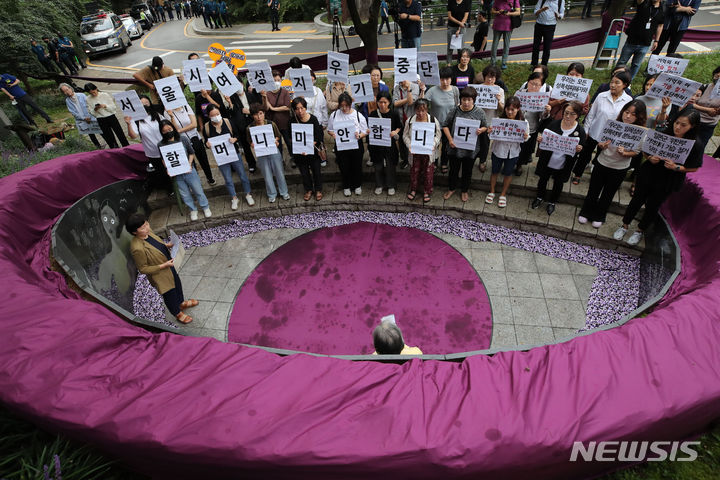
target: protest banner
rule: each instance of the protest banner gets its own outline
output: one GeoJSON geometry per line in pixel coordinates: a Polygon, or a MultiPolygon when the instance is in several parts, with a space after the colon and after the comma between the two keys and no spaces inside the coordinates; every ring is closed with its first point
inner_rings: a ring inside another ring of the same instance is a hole
{"type": "Polygon", "coordinates": [[[695,93],[702,85],[698,82],[678,76],[666,73],[661,73],[645,95],[650,97],[659,98],[669,97],[672,104],[682,107],[695,93]]]}
{"type": "Polygon", "coordinates": [[[340,121],[334,123],[336,146],[337,151],[353,150],[359,148],[358,141],[356,137],[356,127],[354,121],[340,121]]]}
{"type": "Polygon", "coordinates": [[[526,121],[506,119],[504,118],[493,118],[491,124],[492,131],[489,135],[489,139],[518,143],[523,143],[525,140],[525,135],[527,132],[528,125],[526,121]]]}
{"type": "Polygon", "coordinates": [[[412,123],[411,140],[411,144],[410,149],[412,154],[421,154],[430,155],[433,153],[436,122],[420,122],[416,121],[412,123]]]}
{"type": "Polygon", "coordinates": [[[343,53],[328,51],[327,58],[327,77],[328,83],[337,82],[348,83],[349,79],[349,55],[343,53]]]}
{"type": "Polygon", "coordinates": [[[372,85],[370,78],[370,74],[361,74],[349,77],[351,89],[351,95],[355,103],[363,103],[375,100],[372,85]]]}
{"type": "Polygon", "coordinates": [[[273,130],[272,125],[267,124],[265,125],[249,127],[251,139],[256,157],[271,155],[279,152],[275,140],[275,136],[273,130]]]}
{"type": "Polygon", "coordinates": [[[579,137],[564,136],[554,132],[549,129],[545,129],[542,133],[542,140],[539,145],[539,148],[543,150],[574,156],[578,145],[579,145],[579,137]]]}
{"type": "Polygon", "coordinates": [[[386,118],[368,117],[368,124],[370,132],[368,139],[369,139],[369,145],[373,146],[390,147],[391,145],[391,118],[386,118]]]}
{"type": "Polygon", "coordinates": [[[314,152],[314,134],[313,130],[314,126],[310,124],[291,123],[291,128],[292,152],[295,155],[303,155],[301,154],[312,155],[314,152]]]}
{"type": "Polygon", "coordinates": [[[167,174],[171,177],[191,172],[191,166],[184,146],[182,142],[178,141],[167,145],[161,146],[160,151],[162,158],[167,170],[167,174]]]}
{"type": "Polygon", "coordinates": [[[647,128],[613,120],[608,120],[601,133],[600,142],[610,141],[613,146],[618,147],[622,146],[627,151],[639,151],[639,147],[647,128]]]}
{"type": "Polygon", "coordinates": [[[234,146],[230,141],[230,133],[209,138],[208,141],[211,146],[211,150],[218,166],[227,164],[239,160],[238,155],[234,146]]]}
{"type": "Polygon", "coordinates": [[[477,95],[475,105],[480,108],[491,109],[497,109],[498,105],[497,93],[498,93],[500,87],[495,85],[473,84],[467,85],[476,89],[477,95]]]}
{"type": "Polygon", "coordinates": [[[413,82],[417,81],[417,50],[414,48],[400,48],[394,50],[394,79],[396,84],[406,80],[413,82]]]}
{"type": "Polygon", "coordinates": [[[439,72],[439,66],[437,52],[417,52],[418,68],[418,72],[420,76],[420,80],[427,85],[439,85],[440,81],[439,72]]]}
{"type": "Polygon", "coordinates": [[[183,77],[184,81],[189,87],[192,92],[197,92],[201,90],[210,90],[211,88],[210,80],[204,59],[196,59],[194,60],[183,60],[183,77]]]}
{"type": "Polygon", "coordinates": [[[310,97],[314,97],[315,93],[313,86],[310,70],[305,68],[296,69],[292,68],[288,70],[288,76],[291,83],[291,88],[295,96],[310,97]]]}
{"type": "Polygon", "coordinates": [[[549,104],[550,92],[522,92],[520,91],[515,94],[519,99],[521,103],[521,110],[524,112],[542,112],[545,110],[545,106],[549,104]]]}
{"type": "Polygon", "coordinates": [[[184,94],[176,76],[173,75],[168,77],[153,81],[157,93],[161,100],[166,110],[173,110],[173,109],[188,105],[184,94]]]}
{"type": "Polygon", "coordinates": [[[241,93],[243,90],[243,85],[236,77],[225,63],[220,63],[209,71],[209,75],[218,87],[218,88],[223,95],[230,96],[236,93],[241,93]]]}
{"type": "Polygon", "coordinates": [[[556,78],[550,98],[554,99],[577,100],[581,102],[584,102],[589,93],[593,80],[585,78],[558,74],[556,78]]]}
{"type": "Polygon", "coordinates": [[[133,121],[143,120],[149,116],[137,93],[135,90],[128,90],[123,92],[113,93],[114,100],[124,116],[129,116],[133,121]]]}
{"type": "Polygon", "coordinates": [[[455,122],[453,136],[453,141],[457,149],[469,150],[474,151],[477,143],[477,131],[480,127],[481,123],[479,120],[474,120],[460,117],[456,117],[455,122]]]}
{"type": "Polygon", "coordinates": [[[250,84],[256,91],[274,91],[275,89],[274,81],[270,67],[267,61],[266,61],[256,63],[247,65],[248,72],[247,77],[250,84]]]}
{"type": "Polygon", "coordinates": [[[667,56],[651,55],[648,64],[647,70],[649,75],[652,75],[656,73],[661,73],[665,72],[680,76],[683,74],[688,65],[689,59],[669,57],[667,56]]]}
{"type": "Polygon", "coordinates": [[[649,129],[642,147],[642,151],[650,155],[659,157],[664,160],[671,160],[677,164],[683,165],[685,162],[696,140],[680,138],[663,134],[654,130],[649,129]]]}

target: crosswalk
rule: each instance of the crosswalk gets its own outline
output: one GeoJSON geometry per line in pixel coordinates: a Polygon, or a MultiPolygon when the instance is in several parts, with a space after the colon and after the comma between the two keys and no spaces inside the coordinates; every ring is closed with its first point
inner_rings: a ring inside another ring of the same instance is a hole
{"type": "MultiPolygon", "coordinates": [[[[284,50],[290,49],[304,40],[303,38],[276,38],[272,39],[232,41],[224,45],[227,50],[239,49],[245,52],[248,64],[269,61],[271,56],[282,55],[284,50]]],[[[209,54],[205,53],[202,56],[208,66],[213,63],[209,58],[209,54]]]]}

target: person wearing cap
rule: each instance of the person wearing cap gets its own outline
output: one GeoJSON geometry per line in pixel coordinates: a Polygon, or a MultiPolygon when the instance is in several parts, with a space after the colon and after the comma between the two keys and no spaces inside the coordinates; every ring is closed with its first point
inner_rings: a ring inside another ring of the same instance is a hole
{"type": "Polygon", "coordinates": [[[160,99],[155,88],[154,81],[174,75],[174,71],[170,68],[164,65],[163,59],[158,56],[153,57],[151,65],[145,67],[133,74],[133,77],[150,90],[150,95],[154,103],[160,103],[160,99]]]}
{"type": "Polygon", "coordinates": [[[74,63],[76,59],[82,69],[87,68],[81,57],[75,52],[73,43],[67,36],[63,36],[60,32],[55,32],[57,33],[58,43],[61,49],[62,49],[66,52],[68,56],[70,61],[74,63]]]}
{"type": "Polygon", "coordinates": [[[108,145],[112,148],[119,148],[115,138],[116,136],[122,146],[128,146],[129,143],[116,116],[117,107],[112,96],[105,92],[100,92],[97,87],[92,83],[87,83],[84,88],[89,95],[87,99],[87,107],[91,115],[96,118],[102,131],[102,135],[108,145]]]}
{"type": "Polygon", "coordinates": [[[67,76],[68,75],[78,73],[72,69],[68,70],[64,64],[60,55],[58,44],[56,39],[51,39],[47,35],[42,38],[46,43],[50,57],[55,63],[62,73],[67,76]]]}
{"type": "Polygon", "coordinates": [[[38,60],[45,69],[47,71],[51,73],[57,73],[57,71],[51,60],[50,55],[46,52],[44,47],[38,44],[35,39],[31,39],[31,49],[33,53],[37,56],[38,60]]]}
{"type": "Polygon", "coordinates": [[[23,90],[19,85],[19,80],[11,74],[2,74],[0,77],[0,90],[9,97],[11,101],[15,103],[20,112],[28,121],[31,125],[36,125],[32,117],[24,107],[28,106],[43,117],[48,123],[52,123],[52,120],[47,113],[40,108],[32,97],[23,90]]]}

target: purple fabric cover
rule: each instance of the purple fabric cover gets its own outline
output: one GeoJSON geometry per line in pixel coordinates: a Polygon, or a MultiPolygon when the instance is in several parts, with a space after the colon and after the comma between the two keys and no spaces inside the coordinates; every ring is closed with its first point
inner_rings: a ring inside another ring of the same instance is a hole
{"type": "Polygon", "coordinates": [[[467,259],[445,241],[418,229],[359,222],[351,224],[315,230],[287,242],[263,260],[244,283],[233,307],[228,326],[228,340],[235,342],[316,353],[344,355],[370,354],[374,351],[371,334],[383,316],[394,314],[407,345],[420,347],[424,354],[442,354],[489,349],[492,335],[491,307],[484,285],[467,259]]]}
{"type": "Polygon", "coordinates": [[[210,339],[150,333],[123,321],[99,305],[79,299],[48,266],[49,230],[61,212],[85,194],[115,180],[133,177],[143,158],[139,147],[102,151],[55,159],[0,180],[0,401],[52,429],[93,442],[133,467],[159,478],[261,478],[265,479],[442,478],[562,479],[594,474],[613,466],[606,463],[567,462],[573,440],[676,439],[700,432],[720,416],[720,302],[717,238],[720,234],[720,165],[708,157],[702,170],[689,176],[689,185],[670,198],[666,212],[683,250],[683,273],[658,309],[621,327],[526,351],[473,356],[460,363],[412,360],[402,365],[350,361],[299,354],[284,358],[260,350],[210,339]]]}

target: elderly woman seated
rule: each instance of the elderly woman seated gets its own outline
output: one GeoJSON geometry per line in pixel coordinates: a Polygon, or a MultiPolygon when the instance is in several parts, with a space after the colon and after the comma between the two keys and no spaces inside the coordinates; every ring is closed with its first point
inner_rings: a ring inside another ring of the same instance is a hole
{"type": "Polygon", "coordinates": [[[422,355],[422,351],[417,347],[413,347],[405,345],[401,332],[397,325],[391,321],[384,321],[373,330],[373,340],[375,351],[373,354],[390,354],[413,355],[422,355]]]}

